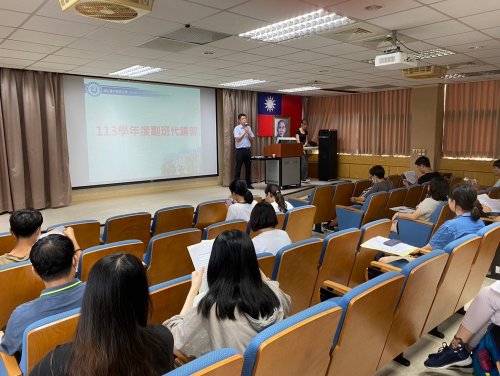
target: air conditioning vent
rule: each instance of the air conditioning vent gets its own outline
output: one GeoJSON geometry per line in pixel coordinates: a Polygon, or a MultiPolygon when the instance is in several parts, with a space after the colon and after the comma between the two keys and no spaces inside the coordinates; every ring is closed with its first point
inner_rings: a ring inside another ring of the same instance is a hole
{"type": "Polygon", "coordinates": [[[423,79],[436,78],[440,78],[445,76],[447,71],[447,67],[443,66],[432,65],[430,66],[419,67],[413,68],[403,69],[402,71],[405,78],[414,79],[423,79]]]}
{"type": "Polygon", "coordinates": [[[61,8],[64,11],[74,12],[84,16],[119,23],[127,23],[152,11],[154,0],[101,0],[97,1],[93,0],[59,0],[61,8]]]}

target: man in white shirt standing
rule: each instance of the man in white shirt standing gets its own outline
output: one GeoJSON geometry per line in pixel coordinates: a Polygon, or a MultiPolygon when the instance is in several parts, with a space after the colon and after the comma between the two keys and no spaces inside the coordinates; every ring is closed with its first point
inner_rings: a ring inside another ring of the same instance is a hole
{"type": "Polygon", "coordinates": [[[234,129],[234,135],[236,152],[236,156],[235,179],[240,179],[241,168],[244,162],[245,166],[245,180],[249,189],[253,189],[251,182],[251,140],[254,136],[253,132],[248,124],[246,114],[239,114],[238,117],[239,124],[234,129]]]}

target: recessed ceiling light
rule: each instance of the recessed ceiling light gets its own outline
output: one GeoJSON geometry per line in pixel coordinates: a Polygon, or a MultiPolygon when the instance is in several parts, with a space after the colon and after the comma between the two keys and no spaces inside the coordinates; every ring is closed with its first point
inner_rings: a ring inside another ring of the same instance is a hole
{"type": "Polygon", "coordinates": [[[319,9],[319,10],[296,17],[285,20],[257,29],[244,33],[239,34],[238,36],[268,42],[280,42],[320,32],[350,24],[355,22],[349,18],[319,9]]]}
{"type": "Polygon", "coordinates": [[[147,66],[135,65],[128,68],[127,68],[114,72],[108,74],[112,76],[129,77],[138,77],[150,74],[159,72],[164,70],[163,68],[151,67],[147,66]]]}
{"type": "Polygon", "coordinates": [[[453,79],[462,78],[466,77],[466,75],[462,73],[449,73],[451,74],[447,74],[443,77],[441,78],[448,79],[453,79]]]}
{"type": "Polygon", "coordinates": [[[368,11],[375,11],[379,10],[384,6],[374,4],[372,5],[366,6],[364,9],[368,11]]]}
{"type": "Polygon", "coordinates": [[[438,48],[434,49],[431,49],[422,51],[417,54],[415,58],[418,60],[427,59],[445,56],[452,55],[456,54],[455,53],[455,52],[445,49],[438,48]]]}
{"type": "Polygon", "coordinates": [[[212,51],[204,51],[203,54],[206,55],[213,55],[216,53],[212,51]]]}
{"type": "Polygon", "coordinates": [[[472,50],[484,48],[484,46],[479,45],[476,45],[468,47],[468,49],[472,50]]]}
{"type": "Polygon", "coordinates": [[[268,82],[264,80],[246,79],[248,80],[243,80],[232,82],[220,84],[220,86],[231,87],[240,87],[245,86],[258,84],[268,82]]]}
{"type": "Polygon", "coordinates": [[[286,89],[281,89],[277,91],[289,93],[299,92],[310,91],[318,90],[322,89],[320,87],[312,86],[303,86],[305,87],[301,87],[286,89]]]}

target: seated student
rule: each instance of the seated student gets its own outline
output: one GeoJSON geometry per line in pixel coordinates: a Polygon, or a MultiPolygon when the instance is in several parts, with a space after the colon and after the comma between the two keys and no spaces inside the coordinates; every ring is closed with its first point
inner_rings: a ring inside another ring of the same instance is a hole
{"type": "MultiPolygon", "coordinates": [[[[417,181],[418,184],[422,184],[431,181],[433,178],[442,176],[438,172],[433,170],[431,166],[429,158],[425,156],[421,156],[415,160],[415,164],[417,167],[417,169],[421,175],[419,177],[417,181]]],[[[407,186],[411,185],[405,180],[403,180],[403,185],[407,186]]]]}
{"type": "Polygon", "coordinates": [[[31,209],[27,209],[23,210],[19,210],[12,213],[9,219],[10,225],[10,231],[16,238],[16,246],[10,252],[0,256],[0,266],[2,266],[17,262],[28,260],[32,245],[36,242],[41,232],[41,226],[43,222],[42,214],[39,211],[31,209]]]}
{"type": "Polygon", "coordinates": [[[496,159],[493,164],[494,176],[498,178],[498,179],[493,186],[494,187],[500,187],[500,159],[496,159]]]}
{"type": "Polygon", "coordinates": [[[444,344],[437,353],[430,354],[424,364],[426,368],[433,369],[445,369],[456,366],[464,367],[469,365],[473,362],[470,354],[471,350],[477,346],[485,332],[486,328],[491,324],[500,326],[500,293],[495,285],[497,281],[494,285],[483,287],[474,299],[468,309],[457,332],[449,345],[444,344]]]}
{"type": "MultiPolygon", "coordinates": [[[[449,243],[466,235],[477,233],[484,225],[483,221],[479,219],[481,215],[476,203],[477,199],[477,191],[469,184],[460,184],[455,186],[449,196],[448,203],[449,207],[456,215],[456,217],[445,222],[434,234],[427,245],[422,248],[429,250],[442,249],[449,243]]],[[[414,257],[410,256],[403,260],[399,257],[395,256],[387,256],[379,259],[380,262],[391,263],[397,260],[399,266],[401,266],[400,260],[404,263],[411,261],[414,257]]]]}
{"type": "Polygon", "coordinates": [[[81,281],[75,278],[76,269],[80,255],[82,249],[75,249],[74,242],[67,236],[52,234],[38,240],[33,246],[30,253],[30,258],[34,273],[41,278],[45,285],[46,289],[42,291],[40,297],[30,302],[25,303],[16,308],[11,315],[7,324],[6,329],[0,344],[0,350],[9,355],[13,355],[21,352],[23,333],[27,326],[40,319],[76,308],[80,307],[81,302],[84,291],[84,286],[81,281]]]}
{"type": "Polygon", "coordinates": [[[363,204],[368,196],[374,193],[379,192],[389,192],[392,188],[392,183],[384,178],[385,174],[385,170],[381,165],[376,165],[369,169],[369,174],[373,184],[371,187],[363,192],[360,197],[351,197],[350,201],[355,204],[363,204]]]}
{"type": "Polygon", "coordinates": [[[428,221],[435,211],[440,203],[447,200],[449,189],[449,184],[447,180],[442,177],[438,177],[431,180],[430,184],[429,195],[418,205],[413,213],[402,213],[396,212],[393,216],[391,230],[393,232],[397,232],[397,220],[401,218],[402,219],[421,220],[428,221]]]}
{"type": "Polygon", "coordinates": [[[274,184],[267,184],[265,191],[265,200],[272,205],[276,212],[286,213],[289,210],[293,208],[293,207],[289,202],[285,200],[278,185],[274,184]]]}
{"type": "Polygon", "coordinates": [[[237,230],[222,232],[216,239],[213,246],[207,270],[208,290],[196,307],[194,303],[202,282],[204,270],[193,272],[190,290],[180,314],[169,319],[163,323],[173,333],[175,348],[185,355],[198,357],[216,349],[231,347],[243,352],[256,334],[271,325],[282,320],[290,309],[290,297],[280,290],[278,282],[269,280],[259,269],[254,247],[248,235],[237,230]]]}
{"type": "Polygon", "coordinates": [[[234,180],[229,186],[231,194],[231,198],[233,202],[228,208],[226,219],[227,220],[241,219],[249,222],[251,212],[256,203],[253,199],[253,195],[250,190],[248,190],[246,182],[243,180],[234,180]]]}
{"type": "Polygon", "coordinates": [[[252,211],[250,219],[250,224],[252,231],[260,233],[252,239],[256,254],[267,252],[269,252],[275,255],[283,247],[292,243],[291,239],[286,232],[280,229],[276,229],[278,222],[274,208],[267,202],[264,201],[257,204],[252,211]]]}
{"type": "Polygon", "coordinates": [[[50,375],[161,375],[173,369],[173,338],[169,330],[161,325],[147,325],[150,303],[146,272],[140,260],[131,254],[119,253],[101,258],[91,269],[83,298],[80,317],[73,342],[59,346],[44,357],[30,374],[35,376],[50,375]]]}

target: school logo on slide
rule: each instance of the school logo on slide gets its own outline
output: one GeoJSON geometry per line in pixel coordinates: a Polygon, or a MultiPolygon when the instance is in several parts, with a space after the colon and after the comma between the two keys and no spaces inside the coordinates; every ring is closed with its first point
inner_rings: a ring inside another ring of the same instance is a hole
{"type": "Polygon", "coordinates": [[[99,96],[101,93],[101,86],[96,82],[92,81],[85,85],[85,87],[87,94],[88,94],[95,97],[99,96]]]}

